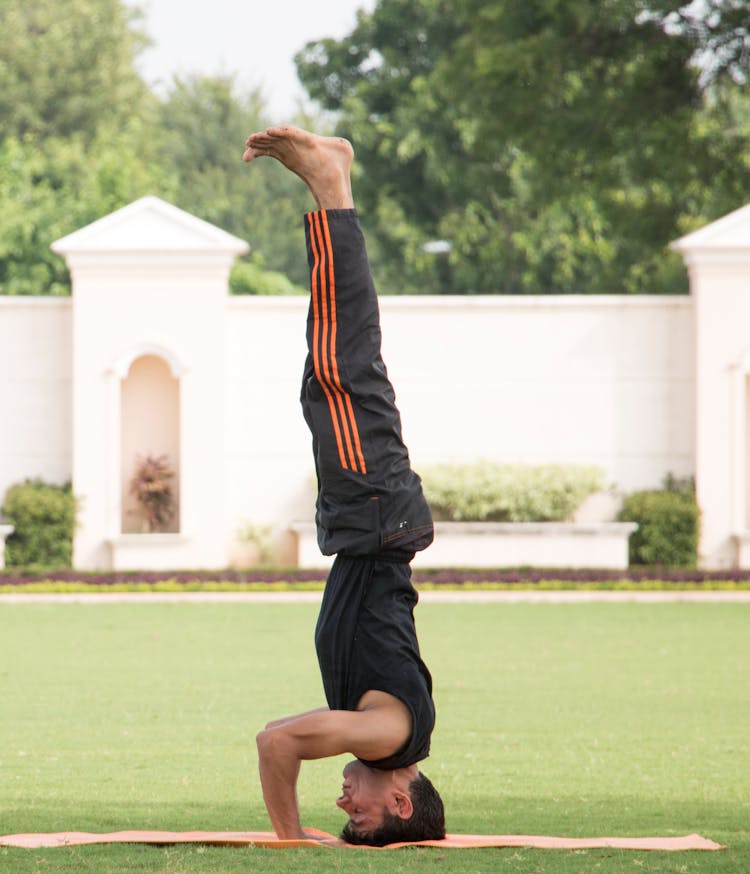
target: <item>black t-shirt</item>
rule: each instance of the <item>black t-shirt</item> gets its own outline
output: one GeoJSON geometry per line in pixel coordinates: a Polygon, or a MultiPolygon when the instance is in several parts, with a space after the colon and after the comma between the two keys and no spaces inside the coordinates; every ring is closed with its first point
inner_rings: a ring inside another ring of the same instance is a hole
{"type": "Polygon", "coordinates": [[[335,561],[328,578],[315,633],[315,643],[328,707],[339,710],[355,710],[361,697],[369,690],[383,691],[400,699],[410,710],[412,717],[412,735],[403,748],[392,756],[375,762],[363,760],[364,764],[384,770],[393,770],[413,764],[428,756],[435,719],[431,675],[421,659],[413,615],[418,596],[411,583],[409,563],[372,557],[353,557],[339,554],[335,561]]]}

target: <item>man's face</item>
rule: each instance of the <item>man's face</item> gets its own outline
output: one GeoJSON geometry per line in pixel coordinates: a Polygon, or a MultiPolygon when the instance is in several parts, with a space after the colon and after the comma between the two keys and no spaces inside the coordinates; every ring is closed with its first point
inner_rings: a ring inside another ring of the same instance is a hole
{"type": "Polygon", "coordinates": [[[370,833],[383,824],[384,815],[388,810],[388,789],[393,786],[391,773],[370,768],[356,760],[347,764],[343,771],[344,780],[341,795],[335,802],[349,817],[349,823],[358,833],[370,833]]]}

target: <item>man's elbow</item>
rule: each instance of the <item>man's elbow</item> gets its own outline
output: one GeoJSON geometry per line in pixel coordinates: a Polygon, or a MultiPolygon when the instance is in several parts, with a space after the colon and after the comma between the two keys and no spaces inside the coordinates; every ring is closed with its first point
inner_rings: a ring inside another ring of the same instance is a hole
{"type": "Polygon", "coordinates": [[[269,725],[263,730],[259,731],[256,737],[256,745],[260,759],[267,759],[285,753],[289,745],[289,739],[285,736],[285,732],[280,727],[272,727],[269,725]]]}
{"type": "Polygon", "coordinates": [[[259,754],[261,754],[268,749],[271,743],[271,738],[272,732],[268,725],[266,728],[258,732],[256,736],[256,744],[259,754]]]}

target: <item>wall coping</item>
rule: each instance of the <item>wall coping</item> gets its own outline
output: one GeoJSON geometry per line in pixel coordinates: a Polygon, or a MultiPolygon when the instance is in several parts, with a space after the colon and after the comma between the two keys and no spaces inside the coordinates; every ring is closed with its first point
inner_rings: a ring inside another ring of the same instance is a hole
{"type": "Polygon", "coordinates": [[[172,533],[154,532],[150,533],[124,533],[106,540],[107,545],[122,548],[134,547],[139,548],[156,548],[160,549],[183,546],[191,542],[190,538],[182,534],[172,533]]]}
{"type": "Polygon", "coordinates": [[[35,309],[39,308],[62,309],[71,309],[73,300],[71,295],[40,295],[36,296],[24,295],[0,295],[0,309],[35,309]]]}
{"type": "Polygon", "coordinates": [[[492,535],[505,533],[515,535],[565,535],[600,536],[616,534],[622,535],[631,533],[638,529],[637,523],[629,522],[609,522],[587,523],[565,522],[456,522],[438,521],[434,523],[435,532],[456,533],[475,535],[492,535]]]}

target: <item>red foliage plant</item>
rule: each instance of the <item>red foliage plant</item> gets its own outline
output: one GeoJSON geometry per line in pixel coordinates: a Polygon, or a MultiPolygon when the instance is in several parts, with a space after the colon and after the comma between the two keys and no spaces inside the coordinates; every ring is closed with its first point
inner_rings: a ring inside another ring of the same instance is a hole
{"type": "Polygon", "coordinates": [[[175,475],[166,455],[137,457],[135,470],[130,482],[130,492],[138,503],[143,517],[144,527],[147,532],[156,532],[164,529],[172,517],[175,509],[175,501],[171,481],[175,475]]]}

